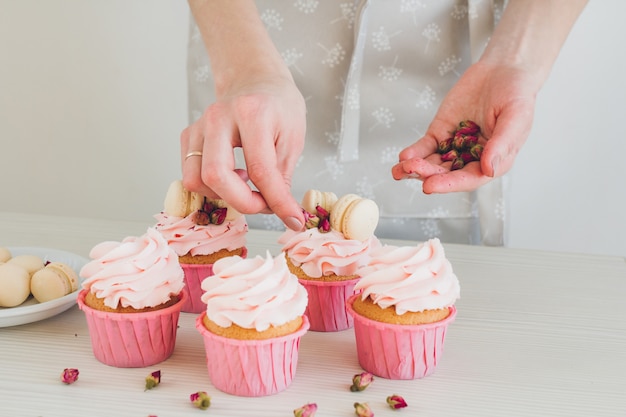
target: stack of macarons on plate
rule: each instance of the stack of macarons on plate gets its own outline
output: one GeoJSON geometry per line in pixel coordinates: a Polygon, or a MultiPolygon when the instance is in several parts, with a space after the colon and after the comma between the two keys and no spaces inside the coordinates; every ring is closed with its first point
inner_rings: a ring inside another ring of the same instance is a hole
{"type": "Polygon", "coordinates": [[[80,284],[79,271],[88,260],[83,257],[73,253],[55,249],[35,247],[0,247],[0,327],[6,327],[30,323],[48,318],[65,311],[75,305],[80,284]]]}

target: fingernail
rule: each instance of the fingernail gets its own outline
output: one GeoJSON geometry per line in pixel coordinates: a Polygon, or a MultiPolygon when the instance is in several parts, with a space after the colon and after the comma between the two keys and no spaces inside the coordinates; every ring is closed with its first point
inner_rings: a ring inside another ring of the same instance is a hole
{"type": "Polygon", "coordinates": [[[499,168],[500,162],[500,156],[497,156],[492,159],[492,177],[495,177],[499,168]]]}
{"type": "Polygon", "coordinates": [[[288,217],[284,222],[287,227],[295,231],[299,231],[302,230],[303,226],[301,219],[294,217],[288,217]]]}

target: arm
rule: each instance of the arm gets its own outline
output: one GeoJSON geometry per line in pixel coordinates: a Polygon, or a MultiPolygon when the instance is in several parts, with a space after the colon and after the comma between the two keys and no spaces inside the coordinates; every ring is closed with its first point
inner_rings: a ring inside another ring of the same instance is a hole
{"type": "Polygon", "coordinates": [[[197,23],[210,59],[211,69],[215,77],[216,102],[208,107],[201,118],[181,133],[181,157],[183,169],[183,183],[186,188],[212,198],[221,197],[242,213],[275,212],[289,228],[300,229],[303,224],[301,209],[290,193],[290,181],[297,159],[303,148],[305,128],[305,109],[304,100],[295,85],[290,73],[267,33],[258,15],[254,0],[189,0],[191,11],[197,23]],[[246,162],[246,171],[235,169],[233,150],[241,146],[246,162]],[[185,158],[188,152],[202,150],[202,157],[185,158]],[[253,191],[247,183],[248,178],[259,191],[253,191]]]}
{"type": "Polygon", "coordinates": [[[444,100],[424,137],[400,153],[400,162],[391,170],[395,179],[416,177],[423,180],[424,193],[436,193],[473,190],[486,183],[496,176],[505,174],[512,167],[514,159],[530,133],[537,94],[547,78],[561,48],[577,18],[585,7],[587,0],[510,0],[499,24],[479,61],[468,68],[444,100]],[[446,139],[453,128],[463,119],[475,120],[480,126],[486,143],[481,161],[470,163],[460,170],[450,171],[450,162],[442,162],[440,157],[435,151],[438,142],[446,139]]]}

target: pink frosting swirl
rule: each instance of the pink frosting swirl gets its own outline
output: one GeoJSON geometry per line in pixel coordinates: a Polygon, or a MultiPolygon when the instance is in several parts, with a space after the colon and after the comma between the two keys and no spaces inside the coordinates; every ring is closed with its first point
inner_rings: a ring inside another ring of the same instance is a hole
{"type": "Polygon", "coordinates": [[[248,227],[244,216],[240,216],[231,221],[226,221],[220,225],[211,224],[207,225],[197,225],[192,219],[195,213],[182,217],[170,216],[162,211],[154,216],[157,220],[156,229],[161,232],[169,244],[180,257],[188,253],[192,255],[207,255],[217,252],[222,249],[233,250],[245,247],[248,227]]]}
{"type": "Polygon", "coordinates": [[[316,228],[312,228],[299,232],[288,230],[277,240],[282,245],[282,251],[286,252],[293,264],[300,267],[308,276],[316,278],[333,274],[343,276],[355,275],[360,267],[365,266],[369,260],[369,254],[372,249],[380,247],[380,242],[374,235],[365,241],[346,239],[343,234],[333,230],[323,233],[316,228]]]}
{"type": "Polygon", "coordinates": [[[394,306],[398,315],[402,315],[407,311],[416,312],[432,309],[438,309],[452,306],[460,296],[460,285],[450,263],[446,257],[439,239],[435,238],[416,246],[396,246],[386,245],[372,253],[372,258],[368,265],[359,271],[361,277],[354,290],[363,290],[361,297],[364,301],[369,295],[373,302],[383,308],[394,306]]]}
{"type": "Polygon", "coordinates": [[[169,301],[172,295],[177,295],[182,291],[184,284],[184,273],[178,262],[178,256],[168,245],[162,235],[153,228],[149,228],[145,234],[139,237],[128,237],[120,242],[108,241],[100,243],[93,247],[89,255],[92,260],[81,269],[80,275],[85,279],[81,286],[103,300],[105,305],[112,308],[117,308],[118,303],[123,307],[131,307],[137,309],[156,306],[169,301]]]}
{"type": "Polygon", "coordinates": [[[205,292],[202,296],[202,301],[207,304],[207,317],[221,327],[228,327],[233,323],[243,328],[263,331],[272,326],[280,326],[303,315],[308,301],[306,289],[299,283],[295,275],[291,274],[287,266],[284,256],[272,257],[268,251],[265,258],[259,256],[245,259],[238,256],[225,257],[215,262],[213,269],[214,275],[206,278],[201,286],[205,292]]]}

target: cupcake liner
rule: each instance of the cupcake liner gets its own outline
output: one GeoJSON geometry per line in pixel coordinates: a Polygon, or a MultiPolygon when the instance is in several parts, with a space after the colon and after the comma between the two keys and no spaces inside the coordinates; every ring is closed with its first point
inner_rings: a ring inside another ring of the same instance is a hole
{"type": "Polygon", "coordinates": [[[202,302],[201,297],[203,293],[201,286],[202,281],[207,277],[213,275],[213,264],[180,264],[184,272],[184,280],[185,284],[183,291],[187,297],[182,309],[183,312],[198,314],[205,310],[207,305],[202,302]]]}
{"type": "Polygon", "coordinates": [[[354,318],[354,324],[358,361],[363,369],[379,377],[396,380],[405,380],[422,378],[433,373],[442,356],[445,336],[448,325],[454,321],[457,309],[453,306],[449,307],[450,315],[443,320],[434,323],[419,325],[403,325],[384,323],[369,319],[358,314],[352,308],[352,304],[358,295],[353,295],[348,301],[347,307],[349,312],[354,318]]]}
{"type": "MultiPolygon", "coordinates": [[[[206,309],[206,305],[202,302],[201,297],[204,292],[201,287],[202,281],[207,277],[213,275],[213,264],[186,264],[180,263],[184,273],[185,286],[183,290],[187,296],[187,300],[183,306],[181,311],[184,312],[198,314],[202,312],[206,309]]],[[[247,248],[244,247],[241,255],[244,259],[247,255],[247,248]]]]}
{"type": "Polygon", "coordinates": [[[123,368],[147,367],[162,362],[171,356],[175,346],[178,321],[182,305],[185,301],[186,295],[181,292],[179,302],[166,308],[149,312],[135,313],[114,313],[97,310],[85,305],[86,290],[81,290],[78,296],[78,306],[85,314],[89,330],[93,352],[96,359],[107,365],[123,368]]]}
{"type": "Polygon", "coordinates": [[[353,317],[347,312],[346,305],[348,298],[354,295],[354,288],[359,279],[359,278],[341,281],[321,281],[302,279],[298,281],[306,288],[308,295],[308,303],[304,314],[308,317],[310,324],[310,330],[321,332],[332,332],[345,330],[353,327],[353,317]]]}
{"type": "Polygon", "coordinates": [[[209,377],[216,388],[226,393],[239,396],[254,397],[271,395],[283,391],[291,384],[297,368],[299,346],[301,337],[305,334],[309,327],[308,319],[304,315],[302,325],[299,330],[291,334],[276,338],[263,340],[246,340],[232,339],[217,335],[207,330],[203,323],[206,311],[196,318],[196,327],[203,336],[206,354],[206,360],[209,377]]]}

